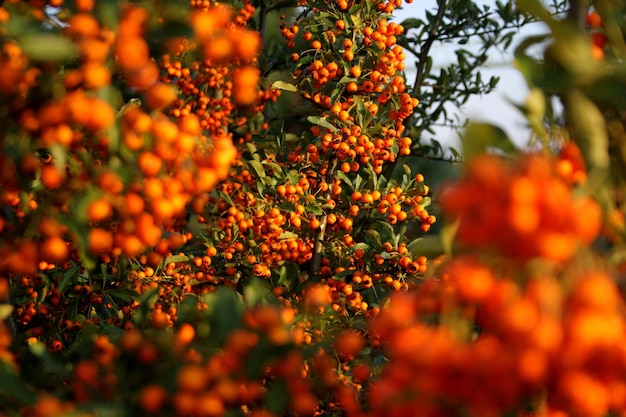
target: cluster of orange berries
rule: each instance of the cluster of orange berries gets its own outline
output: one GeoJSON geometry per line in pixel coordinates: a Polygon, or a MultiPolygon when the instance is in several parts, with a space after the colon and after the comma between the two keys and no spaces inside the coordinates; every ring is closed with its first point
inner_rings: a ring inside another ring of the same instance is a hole
{"type": "MultiPolygon", "coordinates": [[[[164,256],[168,251],[167,239],[162,239],[164,229],[185,221],[187,204],[210,191],[219,180],[226,177],[229,165],[237,155],[228,130],[231,121],[227,116],[238,104],[246,105],[257,99],[258,70],[252,67],[260,48],[259,35],[242,27],[253,12],[249,4],[236,18],[227,7],[217,6],[193,13],[191,21],[196,33],[196,41],[207,50],[224,36],[238,64],[248,63],[251,69],[241,68],[229,83],[229,95],[220,101],[228,111],[223,117],[208,118],[219,123],[212,123],[184,108],[176,112],[177,123],[160,113],[177,102],[178,94],[173,87],[160,82],[160,69],[150,55],[146,38],[150,23],[148,12],[139,6],[124,5],[117,30],[103,27],[94,16],[94,2],[79,2],[78,7],[68,20],[64,35],[76,45],[80,59],[78,68],[53,75],[63,93],[37,103],[25,102],[23,89],[38,89],[33,80],[47,69],[29,61],[13,42],[5,43],[7,69],[16,68],[14,88],[5,92],[16,95],[12,111],[16,112],[17,128],[31,139],[27,147],[20,145],[20,156],[3,154],[2,201],[20,224],[3,214],[0,218],[0,230],[14,234],[13,245],[2,245],[3,261],[0,269],[15,272],[33,273],[39,260],[60,264],[82,247],[95,256],[140,255],[150,248],[157,247],[164,256]],[[116,70],[125,80],[127,86],[141,94],[145,107],[155,113],[148,114],[134,100],[120,110],[117,119],[114,107],[97,94],[110,84],[116,70]],[[47,221],[39,227],[40,241],[22,241],[20,227],[41,216],[47,221]],[[75,205],[86,209],[70,227],[59,223],[58,218],[67,217],[75,205]],[[46,209],[50,214],[39,216],[39,211],[46,209]],[[81,237],[68,238],[70,232],[81,237]]],[[[187,86],[183,93],[194,93],[198,90],[187,86]]],[[[3,144],[9,149],[13,146],[10,139],[3,144]]],[[[208,70],[210,61],[201,64],[208,70]]],[[[21,136],[12,135],[22,143],[21,136]]]]}
{"type": "Polygon", "coordinates": [[[452,217],[459,220],[458,238],[459,243],[472,247],[490,248],[496,252],[524,261],[536,257],[556,262],[563,262],[571,259],[579,244],[589,244],[597,237],[601,229],[602,219],[600,206],[591,198],[575,198],[569,185],[574,171],[563,166],[572,166],[565,157],[559,162],[544,156],[533,154],[524,156],[517,168],[511,167],[495,156],[483,156],[468,163],[466,176],[463,180],[448,187],[440,197],[442,208],[452,217]]]}
{"type": "MultiPolygon", "coordinates": [[[[143,8],[130,6],[125,11],[119,23],[117,37],[114,50],[117,65],[130,86],[141,90],[151,87],[158,81],[159,75],[159,69],[155,62],[151,59],[148,45],[145,38],[145,31],[149,15],[147,10],[143,8]]],[[[69,21],[69,30],[74,30],[73,21],[69,21]]],[[[95,18],[90,15],[86,16],[96,22],[95,18]]]]}
{"type": "Polygon", "coordinates": [[[608,39],[605,33],[604,24],[600,15],[597,11],[593,10],[588,12],[585,18],[586,27],[591,31],[592,49],[592,56],[597,61],[601,61],[605,58],[605,53],[604,49],[608,42],[608,39]]]}
{"type": "Polygon", "coordinates": [[[372,336],[388,351],[390,362],[383,367],[380,379],[371,380],[366,396],[373,416],[385,409],[386,415],[404,415],[420,412],[437,413],[468,413],[472,415],[500,415],[514,410],[527,409],[529,415],[560,413],[565,415],[602,416],[609,412],[622,412],[625,406],[623,377],[625,369],[623,342],[625,326],[621,296],[614,280],[603,272],[594,271],[570,273],[558,278],[548,275],[529,278],[523,285],[508,277],[499,277],[492,269],[470,255],[453,260],[439,281],[428,281],[414,293],[392,294],[389,306],[383,309],[372,323],[372,336]],[[434,327],[428,324],[435,313],[440,319],[440,326],[434,327]],[[462,316],[449,322],[444,319],[456,312],[462,316]]]}

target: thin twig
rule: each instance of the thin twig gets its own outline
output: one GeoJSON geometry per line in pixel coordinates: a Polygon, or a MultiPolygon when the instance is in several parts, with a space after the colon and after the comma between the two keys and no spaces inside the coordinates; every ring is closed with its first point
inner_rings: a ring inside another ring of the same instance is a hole
{"type": "MultiPolygon", "coordinates": [[[[324,245],[325,232],[327,225],[327,216],[325,213],[320,220],[320,227],[315,239],[313,255],[309,267],[309,276],[312,277],[319,275],[321,268],[321,262],[324,245]]],[[[327,183],[331,185],[334,181],[334,176],[337,164],[337,160],[336,158],[332,160],[332,164],[327,174],[327,183]],[[332,182],[328,180],[333,180],[332,182]]],[[[330,197],[331,187],[329,189],[326,193],[328,198],[330,197]]]]}
{"type": "Polygon", "coordinates": [[[441,22],[445,13],[446,5],[446,0],[438,0],[438,9],[435,23],[418,56],[418,66],[413,91],[414,93],[419,90],[424,78],[424,71],[426,67],[427,58],[429,55],[431,47],[437,39],[437,29],[441,22]]]}

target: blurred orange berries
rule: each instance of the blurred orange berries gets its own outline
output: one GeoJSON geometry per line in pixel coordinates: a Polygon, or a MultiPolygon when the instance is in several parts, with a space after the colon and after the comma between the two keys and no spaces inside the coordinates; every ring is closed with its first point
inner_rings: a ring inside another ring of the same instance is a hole
{"type": "Polygon", "coordinates": [[[534,257],[560,262],[566,261],[572,257],[578,245],[591,243],[599,234],[602,222],[600,206],[591,198],[575,198],[569,188],[569,184],[561,177],[563,164],[538,155],[525,155],[515,168],[507,165],[496,156],[480,156],[468,163],[466,179],[450,185],[442,192],[441,201],[444,212],[454,219],[460,219],[458,234],[460,243],[473,247],[484,246],[493,250],[524,261],[534,257]]]}

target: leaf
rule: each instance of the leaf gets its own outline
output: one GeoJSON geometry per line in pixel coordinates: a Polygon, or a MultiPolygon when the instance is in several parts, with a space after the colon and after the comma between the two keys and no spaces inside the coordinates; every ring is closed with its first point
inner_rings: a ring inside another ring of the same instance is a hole
{"type": "Polygon", "coordinates": [[[41,342],[36,342],[32,343],[28,343],[27,347],[31,354],[41,361],[41,365],[48,371],[60,378],[65,378],[68,376],[69,372],[68,368],[61,362],[58,357],[52,355],[48,350],[45,344],[41,342]]]}
{"type": "MultiPolygon", "coordinates": [[[[36,398],[35,394],[21,378],[19,377],[14,368],[7,363],[0,360],[0,381],[3,381],[0,385],[0,398],[7,396],[10,397],[15,398],[24,404],[33,404],[36,398]]],[[[3,400],[3,405],[6,403],[3,400]]]]}
{"type": "Polygon", "coordinates": [[[428,235],[423,237],[415,239],[408,244],[407,248],[412,255],[417,256],[422,255],[432,259],[444,253],[444,249],[439,236],[432,235],[428,235]]]}
{"type": "Polygon", "coordinates": [[[279,235],[279,240],[288,239],[296,239],[300,236],[297,234],[292,232],[286,231],[285,231],[279,235]]]}
{"type": "Polygon", "coordinates": [[[60,293],[65,292],[68,288],[74,284],[74,278],[76,278],[79,270],[80,270],[80,266],[75,263],[73,267],[64,272],[60,280],[58,289],[60,293]]]}
{"type": "Polygon", "coordinates": [[[449,257],[452,256],[453,246],[455,236],[461,221],[460,218],[454,222],[448,222],[442,227],[439,235],[444,254],[449,257]]]}
{"type": "Polygon", "coordinates": [[[350,186],[353,190],[354,188],[354,184],[353,186],[352,182],[343,171],[338,170],[334,172],[336,173],[335,174],[338,179],[342,180],[343,183],[350,186]]]}
{"type": "Polygon", "coordinates": [[[277,415],[282,415],[286,409],[289,402],[290,394],[285,382],[281,381],[276,381],[269,386],[267,394],[267,398],[266,403],[269,411],[277,415]]]}
{"type": "Polygon", "coordinates": [[[244,301],[248,307],[252,307],[258,305],[270,292],[267,286],[264,282],[257,278],[253,278],[244,288],[244,301]]]}
{"type": "Polygon", "coordinates": [[[12,313],[14,308],[13,305],[9,304],[1,304],[0,307],[0,322],[4,321],[10,317],[12,313]]]}
{"type": "Polygon", "coordinates": [[[296,86],[290,83],[281,80],[277,80],[272,84],[271,88],[273,89],[282,90],[286,91],[297,92],[298,90],[296,86]]]}
{"type": "Polygon", "coordinates": [[[257,174],[259,178],[265,178],[266,176],[265,170],[261,163],[255,160],[248,160],[247,162],[254,170],[257,174]]]}
{"type": "Polygon", "coordinates": [[[28,34],[21,37],[19,41],[20,46],[25,54],[31,59],[35,61],[66,61],[79,55],[75,44],[66,37],[62,36],[45,34],[28,34]]]}
{"type": "Polygon", "coordinates": [[[223,344],[230,333],[241,325],[241,314],[244,306],[238,294],[232,290],[227,288],[220,288],[216,293],[212,293],[216,296],[208,303],[210,307],[211,319],[210,323],[215,332],[215,338],[223,344]]]}
{"type": "MultiPolygon", "coordinates": [[[[607,173],[610,161],[609,152],[609,141],[605,119],[596,104],[587,98],[583,93],[578,90],[574,90],[566,96],[566,108],[567,122],[572,126],[571,130],[572,136],[581,150],[590,173],[590,180],[599,181],[603,181],[607,173]]],[[[590,183],[591,186],[595,185],[590,183]]]]}
{"type": "Polygon", "coordinates": [[[463,149],[465,157],[469,159],[474,156],[485,152],[491,148],[496,148],[507,153],[512,153],[516,152],[516,148],[507,135],[501,128],[487,123],[474,123],[469,126],[462,137],[463,149]]]}
{"type": "Polygon", "coordinates": [[[324,117],[318,116],[308,116],[307,119],[310,123],[327,128],[335,132],[338,131],[338,128],[327,121],[328,120],[324,117]]]}
{"type": "Polygon", "coordinates": [[[361,28],[363,25],[363,21],[358,14],[351,14],[350,17],[353,23],[356,28],[361,28]]]}
{"type": "Polygon", "coordinates": [[[414,18],[410,18],[403,20],[401,23],[404,28],[406,33],[409,29],[418,28],[423,25],[423,23],[420,19],[414,18]]]}
{"type": "Polygon", "coordinates": [[[305,206],[305,211],[313,214],[317,216],[319,216],[323,214],[323,212],[321,208],[317,206],[305,206]]]}
{"type": "Polygon", "coordinates": [[[165,259],[164,264],[174,263],[185,262],[189,261],[190,259],[188,256],[184,255],[172,255],[174,256],[170,256],[165,259]]]}
{"type": "Polygon", "coordinates": [[[129,288],[117,288],[119,289],[108,290],[107,293],[110,297],[111,296],[121,299],[123,301],[130,301],[136,299],[139,295],[137,292],[129,288]]]}
{"type": "Polygon", "coordinates": [[[288,202],[283,202],[278,205],[278,208],[284,211],[290,212],[294,212],[296,211],[296,207],[294,203],[288,202]]]}

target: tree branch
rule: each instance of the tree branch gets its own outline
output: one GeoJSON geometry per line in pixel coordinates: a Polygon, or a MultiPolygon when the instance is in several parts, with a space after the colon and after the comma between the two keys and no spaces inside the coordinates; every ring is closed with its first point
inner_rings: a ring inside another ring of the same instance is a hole
{"type": "Polygon", "coordinates": [[[418,67],[413,89],[413,94],[419,90],[424,78],[424,71],[426,67],[427,58],[431,48],[437,38],[437,30],[443,19],[446,7],[446,0],[438,0],[438,8],[435,25],[431,30],[428,37],[420,51],[418,58],[418,67]]]}

